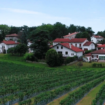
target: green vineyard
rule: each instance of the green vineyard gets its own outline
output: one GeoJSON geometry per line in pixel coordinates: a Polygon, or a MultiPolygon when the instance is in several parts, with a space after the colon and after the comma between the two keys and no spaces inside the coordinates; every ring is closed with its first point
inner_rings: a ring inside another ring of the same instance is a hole
{"type": "Polygon", "coordinates": [[[32,67],[16,64],[12,63],[0,62],[0,105],[77,105],[77,104],[81,105],[85,105],[85,103],[81,104],[79,104],[80,100],[87,96],[87,95],[92,89],[97,88],[98,85],[102,84],[99,91],[97,91],[95,96],[91,103],[87,104],[88,105],[104,105],[105,97],[105,82],[104,84],[105,76],[105,69],[103,68],[84,68],[78,69],[71,67],[65,69],[57,68],[40,68],[33,66],[32,67]],[[54,103],[53,101],[59,99],[61,100],[58,103],[54,103]],[[64,97],[61,99],[60,98],[65,95],[66,94],[67,94],[66,97],[64,97]]]}

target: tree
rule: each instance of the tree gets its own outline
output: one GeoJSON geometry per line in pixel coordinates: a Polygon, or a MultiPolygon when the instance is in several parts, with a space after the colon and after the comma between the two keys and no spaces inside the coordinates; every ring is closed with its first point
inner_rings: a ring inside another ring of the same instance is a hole
{"type": "Polygon", "coordinates": [[[58,38],[61,38],[68,33],[68,31],[66,25],[59,22],[55,23],[53,26],[53,30],[51,38],[52,36],[52,39],[58,38]]]}
{"type": "Polygon", "coordinates": [[[10,48],[7,50],[7,53],[14,55],[24,55],[28,49],[26,45],[24,44],[18,44],[17,46],[10,48]]]}
{"type": "Polygon", "coordinates": [[[58,53],[57,61],[57,65],[60,66],[64,63],[64,60],[62,54],[60,54],[58,53]]]}
{"type": "Polygon", "coordinates": [[[19,32],[21,27],[19,27],[11,26],[11,28],[9,32],[9,34],[13,34],[14,33],[18,34],[18,32],[19,32]]]}
{"type": "Polygon", "coordinates": [[[51,49],[47,51],[46,56],[46,62],[49,66],[53,67],[57,66],[57,59],[58,55],[56,51],[53,49],[51,49]]]}
{"type": "Polygon", "coordinates": [[[79,31],[77,29],[78,27],[72,24],[68,27],[68,33],[71,33],[79,31]]]}
{"type": "Polygon", "coordinates": [[[45,54],[49,48],[48,43],[48,39],[49,39],[48,35],[48,31],[41,31],[37,33],[35,32],[37,31],[32,31],[30,35],[30,40],[31,40],[33,44],[30,46],[34,52],[34,53],[36,57],[41,59],[45,57],[45,54]]]}
{"type": "Polygon", "coordinates": [[[5,35],[9,33],[10,29],[11,28],[7,25],[5,25],[1,24],[0,27],[0,42],[3,41],[4,37],[5,39],[5,35]]]}
{"type": "Polygon", "coordinates": [[[88,32],[80,32],[82,33],[78,33],[76,36],[76,38],[87,38],[90,42],[90,34],[89,36],[88,32]]]}

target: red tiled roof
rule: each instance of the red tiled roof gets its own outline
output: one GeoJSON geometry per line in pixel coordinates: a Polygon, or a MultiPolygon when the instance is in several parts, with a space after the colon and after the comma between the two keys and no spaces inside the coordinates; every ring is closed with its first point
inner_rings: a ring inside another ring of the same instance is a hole
{"type": "Polygon", "coordinates": [[[82,46],[88,46],[93,43],[89,41],[83,44],[85,45],[82,46]]]}
{"type": "Polygon", "coordinates": [[[99,45],[96,47],[100,48],[101,47],[105,47],[105,44],[101,44],[103,45],[99,45]]]}
{"type": "Polygon", "coordinates": [[[4,41],[6,40],[2,41],[1,43],[5,43],[6,45],[10,45],[19,44],[19,42],[11,41],[4,41]]]}
{"type": "Polygon", "coordinates": [[[91,56],[91,53],[87,53],[89,54],[85,54],[85,56],[91,56]]]}
{"type": "Polygon", "coordinates": [[[60,43],[61,45],[66,47],[76,52],[83,52],[83,50],[76,47],[72,45],[71,44],[71,49],[69,43],[60,43]]]}
{"type": "Polygon", "coordinates": [[[98,35],[92,35],[96,38],[104,38],[102,36],[98,35]]]}
{"type": "Polygon", "coordinates": [[[9,34],[11,35],[6,35],[6,37],[18,37],[18,35],[16,34],[9,34]]]}
{"type": "Polygon", "coordinates": [[[97,50],[90,53],[92,54],[105,54],[105,49],[100,49],[102,50],[97,50]]]}
{"type": "Polygon", "coordinates": [[[70,39],[58,38],[57,38],[52,42],[70,42],[70,39]]]}
{"type": "Polygon", "coordinates": [[[67,37],[80,33],[78,32],[73,32],[75,33],[70,33],[67,35],[66,35],[62,37],[67,37]]]}
{"type": "Polygon", "coordinates": [[[75,39],[71,39],[70,42],[71,43],[81,43],[85,41],[86,40],[88,39],[86,38],[73,38],[75,39]]]}

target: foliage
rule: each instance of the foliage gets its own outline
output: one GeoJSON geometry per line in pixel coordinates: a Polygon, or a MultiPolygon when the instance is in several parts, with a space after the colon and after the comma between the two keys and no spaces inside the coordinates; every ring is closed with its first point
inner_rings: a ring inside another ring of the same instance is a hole
{"type": "Polygon", "coordinates": [[[45,54],[49,48],[48,43],[48,32],[46,31],[41,31],[37,33],[35,31],[32,31],[31,35],[30,33],[30,40],[32,41],[32,45],[30,46],[34,52],[34,55],[39,59],[45,58],[45,54]]]}
{"type": "Polygon", "coordinates": [[[88,50],[84,52],[86,53],[85,54],[91,53],[91,52],[95,50],[88,50]]]}
{"type": "Polygon", "coordinates": [[[78,33],[76,36],[76,38],[87,38],[90,42],[90,34],[89,36],[88,32],[85,31],[85,32],[78,33]]]}
{"type": "Polygon", "coordinates": [[[105,44],[105,38],[104,40],[98,41],[98,44],[105,44]]]}
{"type": "Polygon", "coordinates": [[[46,62],[49,66],[53,67],[57,66],[58,55],[56,51],[53,49],[49,49],[46,54],[46,62]]]}
{"type": "Polygon", "coordinates": [[[103,67],[101,63],[96,64],[98,63],[94,63],[93,62],[92,67],[103,67]]]}
{"type": "Polygon", "coordinates": [[[64,60],[62,54],[59,54],[58,52],[57,59],[57,66],[61,66],[64,62],[64,60]]]}
{"type": "Polygon", "coordinates": [[[17,46],[10,48],[7,50],[7,53],[14,55],[24,55],[28,49],[26,45],[24,44],[18,44],[17,46]]]}
{"type": "Polygon", "coordinates": [[[34,55],[33,53],[25,53],[24,58],[25,60],[34,61],[38,61],[38,60],[34,55]]]}

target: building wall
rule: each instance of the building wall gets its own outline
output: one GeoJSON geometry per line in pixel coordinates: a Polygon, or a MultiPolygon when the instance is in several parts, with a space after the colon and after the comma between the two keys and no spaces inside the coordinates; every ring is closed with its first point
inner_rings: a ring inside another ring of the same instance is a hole
{"type": "Polygon", "coordinates": [[[95,49],[95,45],[93,44],[94,43],[90,44],[90,46],[84,46],[83,45],[82,50],[86,49],[91,50],[95,49]]]}
{"type": "Polygon", "coordinates": [[[5,37],[5,40],[8,40],[6,41],[10,40],[17,41],[19,39],[16,37],[5,37]]]}
{"type": "Polygon", "coordinates": [[[91,42],[97,43],[102,40],[103,40],[103,38],[99,38],[91,37],[91,42]]]}
{"type": "Polygon", "coordinates": [[[3,53],[3,48],[2,50],[3,46],[6,51],[7,54],[7,50],[12,47],[15,47],[17,45],[6,45],[5,43],[1,43],[0,46],[0,53],[3,53]]]}
{"type": "Polygon", "coordinates": [[[61,49],[61,45],[57,45],[57,46],[54,46],[53,49],[54,49],[58,52],[60,52],[61,50],[63,57],[69,57],[78,56],[79,57],[83,55],[83,52],[79,52],[77,53],[63,46],[63,49],[61,49]],[[68,54],[65,53],[68,52],[68,54]],[[58,50],[57,48],[58,47],[58,50]]]}
{"type": "Polygon", "coordinates": [[[64,39],[71,39],[75,38],[76,34],[69,36],[64,36],[64,39]]]}

